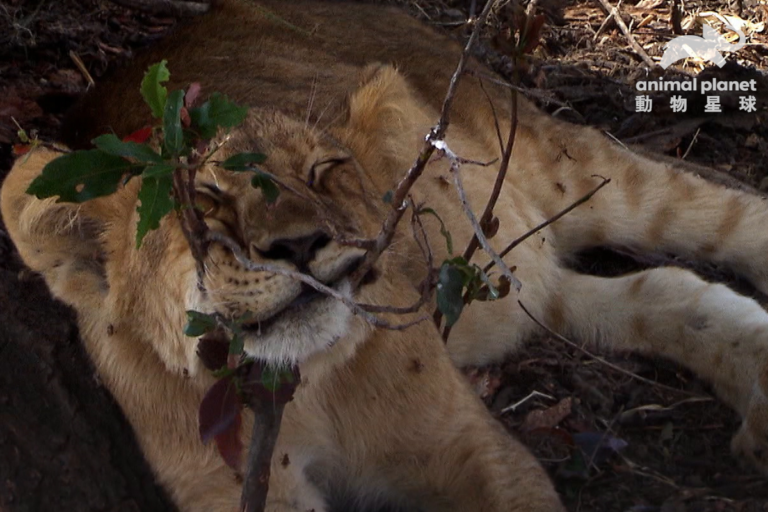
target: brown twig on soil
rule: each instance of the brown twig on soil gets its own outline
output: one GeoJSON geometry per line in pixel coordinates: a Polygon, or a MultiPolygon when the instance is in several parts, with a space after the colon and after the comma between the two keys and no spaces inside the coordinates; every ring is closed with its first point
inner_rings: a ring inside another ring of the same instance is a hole
{"type": "Polygon", "coordinates": [[[618,9],[610,4],[609,0],[598,0],[601,5],[609,15],[613,15],[616,23],[625,36],[634,51],[649,67],[653,67],[656,65],[641,46],[637,42],[632,34],[624,22],[618,9]]]}
{"type": "Polygon", "coordinates": [[[673,33],[677,35],[681,35],[685,33],[684,32],[682,26],[682,10],[680,4],[680,0],[672,0],[670,11],[670,24],[671,24],[673,33]]]}
{"type": "MultiPolygon", "coordinates": [[[[511,242],[508,246],[499,253],[499,257],[503,257],[528,238],[561,218],[580,205],[591,199],[599,190],[610,182],[611,178],[602,178],[603,180],[598,186],[588,193],[552,217],[541,223],[511,242]]],[[[491,260],[482,271],[487,272],[496,264],[491,260]]]]}
{"type": "Polygon", "coordinates": [[[391,244],[396,228],[408,206],[406,199],[413,185],[422,174],[431,157],[437,148],[435,143],[442,142],[450,122],[450,109],[456,93],[459,81],[482,28],[492,8],[499,0],[489,0],[478,18],[462,53],[458,64],[450,80],[449,86],[441,108],[439,120],[427,136],[420,152],[412,166],[398,184],[392,198],[392,207],[375,240],[374,247],[367,251],[364,262],[351,278],[353,287],[357,287],[363,278],[367,274],[384,251],[391,244]]]}
{"type": "Polygon", "coordinates": [[[95,86],[95,82],[93,78],[87,69],[85,65],[77,53],[70,49],[69,55],[72,60],[80,72],[83,76],[87,83],[89,88],[95,86]]]}
{"type": "Polygon", "coordinates": [[[111,2],[124,7],[154,14],[170,15],[175,16],[195,16],[205,14],[210,9],[210,3],[206,1],[157,0],[110,0],[111,2]]]}
{"type": "Polygon", "coordinates": [[[285,405],[284,403],[265,403],[255,400],[247,405],[253,410],[255,416],[247,459],[248,462],[241,497],[240,512],[263,512],[265,509],[272,457],[279,432],[285,405]]]}
{"type": "Polygon", "coordinates": [[[684,390],[678,389],[650,380],[614,364],[601,357],[594,354],[548,327],[536,318],[524,305],[519,299],[518,302],[519,305],[530,319],[549,334],[558,340],[579,351],[588,357],[616,371],[646,384],[662,389],[685,395],[698,397],[700,395],[684,390]]]}

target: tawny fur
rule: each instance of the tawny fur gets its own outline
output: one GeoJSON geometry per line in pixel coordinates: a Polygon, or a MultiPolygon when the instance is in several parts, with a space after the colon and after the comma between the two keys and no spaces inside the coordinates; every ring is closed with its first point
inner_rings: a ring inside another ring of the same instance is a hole
{"type": "MultiPolygon", "coordinates": [[[[576,250],[597,245],[629,247],[638,251],[662,251],[727,264],[768,293],[768,275],[764,263],[768,209],[761,198],[711,184],[676,168],[630,153],[593,130],[555,121],[520,99],[513,162],[496,209],[501,228],[491,243],[498,249],[587,193],[604,177],[613,180],[589,202],[522,244],[505,259],[523,284],[522,290],[501,301],[471,305],[453,330],[447,352],[429,321],[403,331],[374,329],[334,300],[322,299],[283,314],[270,329],[247,340],[246,351],[276,361],[299,361],[304,379],[295,400],[288,405],[274,459],[268,511],[326,511],[325,493],[339,482],[365,499],[381,498],[429,510],[560,511],[558,499],[541,467],[523,447],[507,436],[472,395],[453,365],[481,364],[502,359],[537,329],[516,301],[551,327],[588,343],[670,357],[705,377],[745,421],[733,441],[734,452],[766,470],[768,449],[768,314],[752,300],[679,269],[661,268],[612,279],[579,275],[562,265],[576,250]]],[[[460,47],[397,11],[361,5],[276,0],[260,2],[260,8],[230,0],[209,15],[188,25],[95,91],[69,118],[63,141],[76,148],[105,129],[124,135],[146,124],[148,112],[139,107],[138,84],[146,64],[168,58],[173,88],[199,80],[206,91],[221,91],[253,107],[245,124],[220,138],[219,160],[241,151],[262,151],[269,156],[264,167],[299,192],[283,191],[277,205],[269,207],[247,178],[209,165],[197,178],[203,193],[218,189],[207,209],[210,228],[235,236],[254,260],[294,268],[292,263],[269,257],[270,248],[286,240],[301,240],[320,231],[349,238],[374,237],[388,208],[382,198],[412,164],[425,135],[436,119],[460,47]]],[[[170,217],[135,250],[137,179],[111,197],[76,206],[32,198],[23,191],[55,153],[42,148],[19,160],[2,187],[2,217],[26,264],[43,275],[54,294],[77,310],[82,337],[103,379],[133,424],[147,459],[182,511],[234,511],[241,487],[212,447],[199,443],[196,410],[213,377],[197,363],[196,340],[182,336],[186,308],[236,315],[248,311],[264,321],[283,309],[301,291],[296,281],[273,274],[245,271],[228,251],[215,246],[206,262],[205,294],[198,289],[195,266],[175,217],[170,217]]],[[[491,161],[500,157],[493,112],[505,133],[509,126],[510,98],[508,90],[466,76],[457,96],[446,143],[466,160],[491,161]]],[[[406,224],[376,267],[379,278],[353,295],[358,302],[404,306],[418,298],[414,286],[424,275],[424,262],[406,224]]],[[[456,247],[464,247],[472,233],[448,180],[448,162],[435,159],[413,191],[415,201],[434,207],[451,230],[456,247]]],[[[362,252],[329,239],[313,252],[306,270],[345,292],[345,270],[362,252]]],[[[467,194],[476,211],[483,207],[496,177],[497,167],[463,166],[467,194]]],[[[424,219],[437,262],[446,256],[437,221],[424,219]]],[[[473,63],[477,77],[491,72],[473,63]]]]}

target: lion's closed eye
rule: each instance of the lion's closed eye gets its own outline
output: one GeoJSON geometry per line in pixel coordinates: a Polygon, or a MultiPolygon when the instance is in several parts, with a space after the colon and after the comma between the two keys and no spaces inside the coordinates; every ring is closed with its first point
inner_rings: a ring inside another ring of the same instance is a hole
{"type": "Polygon", "coordinates": [[[306,183],[308,187],[313,188],[320,186],[325,175],[334,168],[349,161],[350,157],[338,156],[340,157],[325,158],[314,163],[308,171],[306,183]]]}
{"type": "Polygon", "coordinates": [[[204,183],[199,185],[196,190],[195,201],[197,208],[203,212],[205,216],[215,215],[219,210],[223,201],[223,192],[214,185],[204,183]]]}

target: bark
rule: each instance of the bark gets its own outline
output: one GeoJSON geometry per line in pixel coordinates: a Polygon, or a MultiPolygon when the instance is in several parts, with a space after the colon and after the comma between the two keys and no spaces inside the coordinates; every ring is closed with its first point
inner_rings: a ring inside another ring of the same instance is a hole
{"type": "Polygon", "coordinates": [[[109,394],[100,384],[79,340],[73,312],[51,298],[42,279],[24,270],[0,224],[0,509],[4,512],[28,512],[48,510],[64,510],[70,512],[147,512],[176,510],[154,479],[139,449],[130,426],[109,394]]]}

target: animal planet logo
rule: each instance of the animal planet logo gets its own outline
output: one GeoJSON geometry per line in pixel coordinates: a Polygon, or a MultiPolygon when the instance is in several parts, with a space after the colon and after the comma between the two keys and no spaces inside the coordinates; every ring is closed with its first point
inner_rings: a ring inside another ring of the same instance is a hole
{"type": "Polygon", "coordinates": [[[745,37],[742,31],[730,25],[724,25],[738,35],[738,41],[732,44],[727,41],[725,37],[708,24],[703,24],[703,37],[690,35],[675,37],[664,46],[665,50],[659,65],[666,69],[675,62],[687,57],[697,57],[711,62],[722,68],[726,60],[720,52],[725,51],[737,51],[743,47],[745,37]]]}

